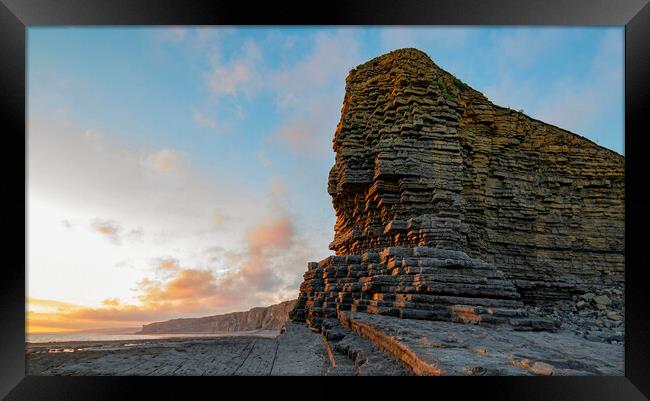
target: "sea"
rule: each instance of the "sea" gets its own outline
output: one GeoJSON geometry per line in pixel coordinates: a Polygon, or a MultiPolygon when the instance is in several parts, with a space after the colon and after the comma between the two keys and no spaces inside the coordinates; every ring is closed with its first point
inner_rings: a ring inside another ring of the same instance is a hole
{"type": "Polygon", "coordinates": [[[279,334],[279,330],[255,330],[251,331],[230,332],[214,333],[194,333],[172,334],[117,334],[95,333],[50,333],[46,334],[40,333],[27,333],[25,342],[32,343],[69,342],[87,342],[112,341],[157,340],[155,339],[178,338],[218,337],[235,336],[244,336],[275,337],[279,334]]]}

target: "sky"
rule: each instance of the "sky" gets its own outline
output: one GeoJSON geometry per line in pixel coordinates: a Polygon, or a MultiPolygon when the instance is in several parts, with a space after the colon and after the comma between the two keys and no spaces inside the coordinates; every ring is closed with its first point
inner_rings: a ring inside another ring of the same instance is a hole
{"type": "Polygon", "coordinates": [[[226,313],[296,298],[306,263],[328,257],[335,216],[327,190],[327,174],[335,159],[331,141],[339,119],[347,72],[361,63],[397,48],[415,47],[427,53],[435,63],[483,93],[493,102],[579,134],[624,155],[623,57],[624,34],[623,27],[557,28],[487,27],[259,27],[29,27],[28,32],[28,149],[27,196],[28,202],[27,323],[29,332],[50,332],[111,327],[135,327],[152,321],[226,313]]]}

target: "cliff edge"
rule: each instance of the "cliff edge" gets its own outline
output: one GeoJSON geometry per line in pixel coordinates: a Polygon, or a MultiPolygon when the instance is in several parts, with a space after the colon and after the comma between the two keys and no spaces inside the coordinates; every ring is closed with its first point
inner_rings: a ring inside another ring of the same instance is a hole
{"type": "Polygon", "coordinates": [[[283,325],[288,318],[288,314],[295,306],[297,300],[292,300],[265,307],[259,307],[253,308],[245,312],[239,312],[196,318],[182,318],[142,325],[142,330],[137,334],[166,334],[197,333],[195,334],[230,332],[258,330],[280,330],[283,325]]]}

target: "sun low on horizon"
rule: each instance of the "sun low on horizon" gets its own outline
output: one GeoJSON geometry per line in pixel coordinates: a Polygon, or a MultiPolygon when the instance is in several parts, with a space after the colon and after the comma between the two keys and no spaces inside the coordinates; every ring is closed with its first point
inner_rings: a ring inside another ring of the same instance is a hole
{"type": "Polygon", "coordinates": [[[129,328],[174,318],[207,316],[250,309],[296,298],[306,263],[328,257],[335,215],[327,189],[327,175],[334,162],[332,139],[340,118],[347,73],[361,63],[398,48],[413,47],[426,52],[436,64],[487,96],[491,101],[584,136],[599,145],[623,155],[623,28],[404,27],[340,28],[135,27],[129,28],[29,27],[27,37],[28,114],[27,119],[27,332],[32,333],[68,332],[108,328],[129,328]]]}

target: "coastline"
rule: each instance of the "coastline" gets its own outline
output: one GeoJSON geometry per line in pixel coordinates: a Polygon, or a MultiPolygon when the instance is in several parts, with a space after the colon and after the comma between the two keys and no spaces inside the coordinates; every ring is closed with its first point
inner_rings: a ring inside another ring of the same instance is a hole
{"type": "Polygon", "coordinates": [[[155,340],[74,342],[26,344],[27,375],[52,375],[73,376],[100,375],[117,376],[216,375],[322,375],[327,367],[323,351],[323,338],[303,325],[287,325],[288,329],[283,336],[260,335],[239,332],[228,335],[161,338],[155,340]]]}
{"type": "Polygon", "coordinates": [[[50,341],[26,341],[26,346],[31,347],[46,345],[50,345],[54,346],[64,344],[89,343],[113,343],[126,341],[139,343],[149,341],[155,341],[167,339],[194,339],[216,337],[224,337],[231,336],[235,337],[242,336],[251,336],[274,337],[280,334],[280,330],[274,330],[259,329],[255,330],[211,333],[154,333],[150,334],[132,333],[106,334],[72,333],[65,333],[61,334],[53,333],[49,333],[27,334],[27,340],[31,336],[38,336],[58,338],[50,341]],[[86,336],[89,339],[81,339],[86,336]]]}
{"type": "Polygon", "coordinates": [[[317,333],[304,323],[287,322],[283,334],[276,336],[257,336],[244,333],[237,335],[159,338],[154,340],[44,343],[27,345],[27,374],[32,375],[107,375],[111,376],[222,375],[442,375],[550,376],[623,375],[624,348],[622,343],[609,343],[583,337],[566,328],[551,332],[519,331],[512,328],[395,318],[357,312],[341,313],[340,320],[330,319],[325,322],[323,332],[317,333]]]}

